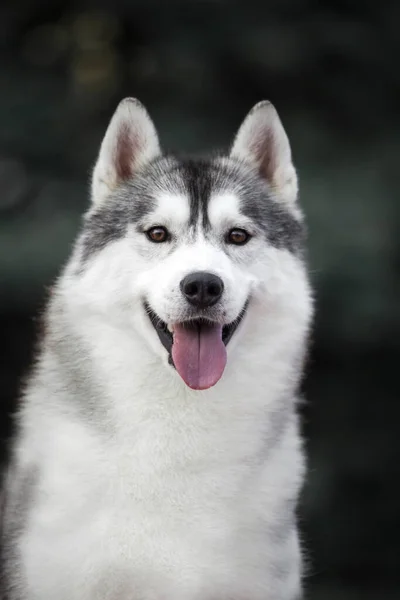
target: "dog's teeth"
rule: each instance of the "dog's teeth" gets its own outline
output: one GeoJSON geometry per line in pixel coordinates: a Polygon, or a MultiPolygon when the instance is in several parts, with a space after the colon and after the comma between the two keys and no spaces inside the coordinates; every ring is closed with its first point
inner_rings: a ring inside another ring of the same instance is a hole
{"type": "Polygon", "coordinates": [[[167,327],[171,334],[172,332],[173,334],[174,328],[173,330],[173,325],[171,324],[167,324],[167,327]]]}

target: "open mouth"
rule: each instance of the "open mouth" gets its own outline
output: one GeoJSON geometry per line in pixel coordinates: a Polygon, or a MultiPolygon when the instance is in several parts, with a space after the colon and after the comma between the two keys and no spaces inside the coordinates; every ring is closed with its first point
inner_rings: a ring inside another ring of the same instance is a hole
{"type": "Polygon", "coordinates": [[[169,361],[176,369],[181,377],[190,388],[198,390],[203,390],[213,386],[222,376],[226,363],[226,347],[245,315],[248,303],[247,302],[238,317],[231,323],[224,325],[202,318],[196,318],[180,323],[169,325],[160,319],[146,303],[145,309],[154,328],[162,344],[169,353],[169,361]]]}

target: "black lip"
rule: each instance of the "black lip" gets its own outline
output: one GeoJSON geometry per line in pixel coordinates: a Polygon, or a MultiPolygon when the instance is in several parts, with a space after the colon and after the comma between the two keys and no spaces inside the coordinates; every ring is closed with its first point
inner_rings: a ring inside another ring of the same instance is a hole
{"type": "MultiPolygon", "coordinates": [[[[169,353],[169,361],[172,365],[172,358],[171,354],[173,341],[173,335],[168,329],[167,324],[159,318],[157,314],[153,311],[146,302],[144,306],[146,312],[162,344],[169,353]]],[[[242,320],[246,312],[248,305],[248,301],[246,301],[245,305],[237,318],[233,322],[223,326],[222,335],[222,339],[226,347],[242,320]]],[[[199,318],[190,320],[190,325],[200,327],[202,323],[211,322],[203,318],[199,318]]]]}

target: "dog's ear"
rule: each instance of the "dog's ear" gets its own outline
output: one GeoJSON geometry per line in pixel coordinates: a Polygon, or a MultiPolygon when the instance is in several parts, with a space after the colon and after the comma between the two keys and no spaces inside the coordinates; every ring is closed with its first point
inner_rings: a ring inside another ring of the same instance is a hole
{"type": "Polygon", "coordinates": [[[120,102],[112,118],[102,142],[98,158],[92,175],[92,200],[95,204],[100,203],[121,183],[128,180],[134,176],[140,168],[160,154],[160,148],[156,129],[146,110],[140,102],[132,98],[126,98],[120,102]]]}
{"type": "Polygon", "coordinates": [[[292,163],[291,152],[289,141],[280,119],[274,106],[269,101],[264,101],[255,105],[243,122],[235,138],[230,156],[247,162],[257,169],[261,177],[265,178],[273,189],[278,198],[288,204],[292,204],[297,200],[298,186],[296,172],[292,163]]]}

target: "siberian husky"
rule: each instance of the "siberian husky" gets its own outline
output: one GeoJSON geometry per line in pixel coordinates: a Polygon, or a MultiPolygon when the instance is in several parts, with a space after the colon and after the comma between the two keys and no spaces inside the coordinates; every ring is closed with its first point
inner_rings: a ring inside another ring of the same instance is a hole
{"type": "Polygon", "coordinates": [[[23,395],[12,456],[3,487],[2,545],[4,598],[8,600],[295,600],[301,597],[302,564],[295,512],[305,469],[296,408],[309,328],[313,310],[304,252],[304,220],[297,199],[297,180],[288,139],[274,107],[268,101],[257,104],[243,122],[227,154],[200,160],[162,155],[154,123],[138,100],[124,99],[118,107],[107,130],[92,177],[91,203],[70,259],[55,285],[45,317],[45,330],[39,354],[23,395]]]}

